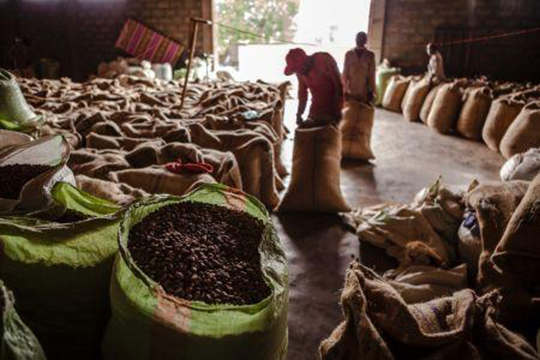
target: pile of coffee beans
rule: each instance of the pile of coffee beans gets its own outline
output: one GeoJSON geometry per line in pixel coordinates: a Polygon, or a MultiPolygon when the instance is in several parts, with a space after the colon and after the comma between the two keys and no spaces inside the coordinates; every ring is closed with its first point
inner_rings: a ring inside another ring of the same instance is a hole
{"type": "Polygon", "coordinates": [[[17,200],[25,184],[36,177],[51,169],[51,167],[46,165],[16,164],[12,165],[0,166],[0,198],[17,200]]]}
{"type": "Polygon", "coordinates": [[[241,305],[257,303],[270,295],[270,290],[263,278],[258,248],[262,237],[264,223],[243,212],[231,210],[220,206],[190,202],[186,202],[164,207],[150,214],[142,221],[132,228],[128,241],[128,248],[136,264],[152,279],[162,285],[166,292],[182,299],[200,301],[211,304],[228,304],[241,305]]]}

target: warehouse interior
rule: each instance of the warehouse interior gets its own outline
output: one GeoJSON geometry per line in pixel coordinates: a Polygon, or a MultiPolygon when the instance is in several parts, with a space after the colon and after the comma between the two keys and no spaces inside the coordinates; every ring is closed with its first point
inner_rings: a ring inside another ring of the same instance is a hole
{"type": "Polygon", "coordinates": [[[0,315],[0,360],[85,359],[293,360],[418,359],[539,359],[540,339],[540,2],[534,0],[267,0],[0,0],[0,315]]]}

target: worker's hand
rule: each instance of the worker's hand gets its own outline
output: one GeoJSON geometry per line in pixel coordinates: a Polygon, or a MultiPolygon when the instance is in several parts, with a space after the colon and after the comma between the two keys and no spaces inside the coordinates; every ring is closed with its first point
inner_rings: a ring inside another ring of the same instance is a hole
{"type": "Polygon", "coordinates": [[[302,115],[298,114],[296,116],[296,121],[297,125],[301,125],[302,124],[304,120],[303,121],[302,115]]]}

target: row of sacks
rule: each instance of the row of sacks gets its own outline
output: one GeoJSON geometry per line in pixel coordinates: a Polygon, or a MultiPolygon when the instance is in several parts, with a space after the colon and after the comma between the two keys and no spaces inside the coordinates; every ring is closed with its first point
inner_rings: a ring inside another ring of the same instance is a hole
{"type": "Polygon", "coordinates": [[[342,298],[345,320],[321,346],[322,359],[336,359],[446,358],[450,356],[479,359],[488,358],[536,359],[539,355],[534,347],[540,322],[538,299],[540,248],[537,240],[540,233],[540,175],[533,182],[517,181],[479,184],[475,182],[464,194],[452,193],[439,183],[422,191],[411,205],[385,206],[375,209],[354,212],[348,216],[348,222],[354,226],[361,240],[386,248],[388,253],[400,260],[400,266],[381,276],[354,262],[347,272],[342,298]]]}
{"type": "Polygon", "coordinates": [[[539,124],[540,112],[540,88],[527,85],[500,84],[483,81],[459,79],[433,85],[427,78],[396,76],[391,79],[383,99],[383,107],[392,111],[401,112],[408,121],[421,121],[442,134],[458,134],[466,138],[477,141],[484,141],[489,148],[495,151],[499,151],[507,158],[532,148],[540,146],[539,124]]]}
{"type": "Polygon", "coordinates": [[[246,194],[223,185],[203,184],[182,197],[166,196],[146,197],[128,208],[91,195],[80,188],[87,179],[75,179],[69,168],[69,145],[59,136],[30,141],[19,134],[1,132],[0,138],[11,140],[0,143],[0,167],[12,164],[48,165],[51,169],[23,183],[15,204],[0,198],[0,326],[1,358],[17,360],[66,359],[166,359],[170,358],[195,359],[208,358],[217,353],[224,359],[248,358],[266,360],[285,359],[287,339],[287,265],[285,255],[268,214],[260,202],[246,194]],[[209,203],[245,212],[264,221],[266,228],[260,249],[262,274],[272,290],[270,295],[260,303],[247,306],[190,302],[167,295],[162,287],[137,270],[127,245],[129,229],[146,215],[165,205],[184,201],[209,203]]]}

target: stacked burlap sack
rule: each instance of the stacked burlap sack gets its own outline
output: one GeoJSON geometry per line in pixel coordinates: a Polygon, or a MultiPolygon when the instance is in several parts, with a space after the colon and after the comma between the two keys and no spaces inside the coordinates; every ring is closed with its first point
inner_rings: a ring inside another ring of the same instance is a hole
{"type": "Polygon", "coordinates": [[[354,212],[348,215],[349,224],[355,226],[360,239],[385,248],[389,254],[400,261],[399,267],[381,276],[354,262],[347,272],[342,299],[345,320],[321,346],[322,359],[386,359],[405,358],[424,359],[458,357],[477,359],[535,359],[539,356],[533,346],[540,322],[539,264],[540,248],[537,240],[540,233],[540,174],[531,183],[524,181],[512,181],[501,183],[472,184],[465,194],[447,193],[440,183],[421,192],[413,203],[407,206],[388,205],[373,209],[354,212]]]}
{"type": "Polygon", "coordinates": [[[146,193],[166,193],[180,196],[201,183],[221,182],[245,191],[257,197],[267,206],[273,208],[278,204],[277,191],[283,189],[283,177],[288,174],[281,161],[281,145],[285,137],[283,110],[288,83],[277,86],[264,83],[219,83],[190,84],[185,106],[181,111],[179,106],[182,87],[178,83],[120,75],[113,80],[97,78],[84,83],[75,83],[65,78],[57,81],[19,79],[22,92],[36,113],[44,119],[45,124],[39,127],[39,136],[63,135],[74,150],[69,163],[76,175],[80,175],[85,188],[95,194],[120,203],[126,203],[146,193]],[[185,162],[181,172],[174,173],[167,169],[168,162],[185,162]],[[189,164],[211,165],[206,172],[192,171],[189,164]],[[176,145],[178,150],[162,157],[161,149],[167,147],[166,152],[176,145]],[[184,149],[181,145],[193,145],[184,149]]]}

